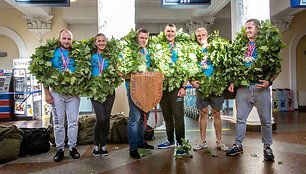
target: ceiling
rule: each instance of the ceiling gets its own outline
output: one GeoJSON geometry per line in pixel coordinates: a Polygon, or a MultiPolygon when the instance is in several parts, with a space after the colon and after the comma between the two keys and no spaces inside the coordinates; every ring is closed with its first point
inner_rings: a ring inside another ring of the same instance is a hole
{"type": "MultiPolygon", "coordinates": [[[[136,14],[136,23],[157,23],[170,22],[177,23],[184,22],[193,17],[199,18],[206,17],[214,17],[228,4],[230,0],[212,0],[211,4],[208,8],[184,9],[179,9],[161,8],[161,0],[135,0],[136,14]]],[[[72,2],[69,7],[54,8],[57,9],[62,9],[64,13],[64,17],[65,21],[69,24],[97,23],[97,0],[77,0],[76,2],[72,2]]],[[[49,15],[50,11],[50,8],[30,7],[21,6],[14,1],[16,0],[0,0],[0,8],[16,8],[26,15],[49,15]]],[[[227,11],[225,8],[226,14],[222,14],[226,17],[230,18],[230,7],[228,6],[227,11]]],[[[117,14],[120,15],[120,13],[117,14]]]]}
{"type": "MultiPolygon", "coordinates": [[[[183,23],[190,19],[194,19],[204,20],[212,18],[217,20],[218,19],[230,19],[231,13],[230,0],[212,0],[211,4],[208,8],[184,9],[179,9],[161,8],[160,4],[161,0],[135,0],[136,20],[136,24],[143,23],[166,23],[170,22],[175,23],[183,23]]],[[[63,9],[64,20],[69,24],[96,24],[98,19],[97,18],[97,0],[79,0],[71,3],[70,7],[58,7],[54,9],[63,9]]],[[[0,8],[15,8],[21,11],[25,15],[40,15],[45,16],[50,14],[51,8],[31,7],[20,6],[19,4],[16,4],[15,0],[0,0],[0,8]]],[[[271,17],[295,14],[304,9],[294,9],[290,8],[290,0],[270,0],[271,12],[271,17]]],[[[115,11],[120,15],[120,9],[115,11]]],[[[113,0],[114,3],[121,0],[113,0]]]]}

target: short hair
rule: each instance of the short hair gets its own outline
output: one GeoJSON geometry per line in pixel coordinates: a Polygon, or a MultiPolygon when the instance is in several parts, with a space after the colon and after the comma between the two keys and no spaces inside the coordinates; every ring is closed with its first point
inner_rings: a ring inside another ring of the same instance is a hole
{"type": "Polygon", "coordinates": [[[203,27],[200,28],[196,29],[196,33],[202,30],[204,30],[204,31],[208,37],[208,33],[207,30],[203,27]]]}
{"type": "Polygon", "coordinates": [[[144,28],[139,28],[141,29],[138,29],[136,33],[137,33],[138,36],[139,34],[140,33],[145,33],[149,34],[148,30],[144,28]]]}
{"type": "Polygon", "coordinates": [[[71,39],[73,39],[73,35],[71,31],[67,29],[64,29],[60,31],[59,36],[59,40],[61,38],[61,34],[64,32],[68,32],[71,36],[71,39]]]}
{"type": "Polygon", "coordinates": [[[168,23],[165,27],[169,26],[170,27],[175,27],[176,28],[175,24],[171,23],[168,23]]]}
{"type": "Polygon", "coordinates": [[[250,22],[254,22],[252,23],[254,24],[256,28],[260,26],[261,25],[259,20],[254,18],[250,19],[249,18],[246,22],[246,23],[250,22]]]}

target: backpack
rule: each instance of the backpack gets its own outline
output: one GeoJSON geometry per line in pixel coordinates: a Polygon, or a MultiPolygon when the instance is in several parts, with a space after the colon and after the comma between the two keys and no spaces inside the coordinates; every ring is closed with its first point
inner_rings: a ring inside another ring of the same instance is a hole
{"type": "Polygon", "coordinates": [[[154,140],[155,138],[154,134],[154,130],[151,126],[147,125],[144,132],[144,140],[154,140]]]}

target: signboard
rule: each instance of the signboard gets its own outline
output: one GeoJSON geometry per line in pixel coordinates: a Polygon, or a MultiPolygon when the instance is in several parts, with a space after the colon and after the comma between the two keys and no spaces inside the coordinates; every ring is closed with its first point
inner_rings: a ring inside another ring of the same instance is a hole
{"type": "Polygon", "coordinates": [[[70,0],[15,0],[16,3],[23,6],[28,6],[28,7],[32,6],[39,7],[69,7],[70,5],[70,0]]]}
{"type": "Polygon", "coordinates": [[[206,8],[210,6],[211,4],[211,0],[161,0],[161,7],[166,8],[206,8]]]}
{"type": "Polygon", "coordinates": [[[290,0],[291,6],[293,8],[306,8],[306,0],[290,0]]]}

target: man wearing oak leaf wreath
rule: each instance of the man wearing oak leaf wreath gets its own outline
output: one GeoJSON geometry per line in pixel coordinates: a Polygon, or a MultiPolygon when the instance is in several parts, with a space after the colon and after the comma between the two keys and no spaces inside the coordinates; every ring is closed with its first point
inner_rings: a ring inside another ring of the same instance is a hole
{"type": "MultiPolygon", "coordinates": [[[[236,131],[236,139],[235,143],[226,153],[227,156],[232,156],[243,153],[242,143],[246,133],[246,122],[250,112],[254,106],[256,107],[260,120],[262,128],[261,130],[263,146],[264,160],[269,161],[274,161],[274,155],[270,145],[272,145],[272,137],[271,104],[270,85],[272,85],[272,81],[277,77],[278,73],[268,80],[259,79],[257,80],[250,80],[250,84],[249,87],[238,87],[236,95],[237,116],[236,131]]],[[[256,46],[256,39],[259,33],[260,21],[256,19],[249,19],[245,24],[246,33],[248,40],[247,44],[248,44],[244,59],[243,58],[244,66],[248,68],[255,62],[258,57],[258,52],[256,46]]],[[[234,92],[234,85],[235,84],[231,83],[228,89],[230,92],[234,92]]]]}
{"type": "MultiPolygon", "coordinates": [[[[54,157],[54,161],[58,162],[62,160],[64,156],[65,136],[65,130],[64,123],[65,117],[67,114],[68,140],[69,152],[70,156],[74,159],[80,158],[80,154],[78,152],[76,148],[78,132],[78,116],[80,101],[80,97],[62,94],[52,91],[48,86],[44,86],[45,94],[45,99],[47,103],[52,105],[52,109],[54,129],[55,143],[57,148],[57,152],[54,157]]],[[[51,60],[52,66],[60,71],[60,72],[69,71],[73,74],[75,71],[75,62],[73,58],[69,57],[69,53],[71,50],[72,41],[73,37],[72,33],[68,30],[61,30],[59,38],[59,47],[55,49],[53,58],[51,60]]]]}

